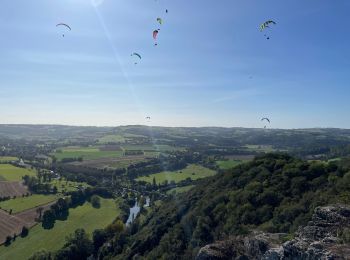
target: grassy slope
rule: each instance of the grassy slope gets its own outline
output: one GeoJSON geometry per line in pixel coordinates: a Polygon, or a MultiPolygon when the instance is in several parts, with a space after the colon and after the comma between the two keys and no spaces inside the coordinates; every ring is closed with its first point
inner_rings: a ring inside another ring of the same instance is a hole
{"type": "Polygon", "coordinates": [[[73,232],[78,228],[83,228],[90,234],[96,229],[105,227],[113,221],[119,214],[116,204],[113,200],[109,200],[101,199],[101,208],[97,209],[94,208],[88,203],[74,209],[70,209],[69,216],[66,221],[57,221],[54,228],[50,230],[45,230],[39,224],[30,230],[28,237],[24,238],[17,238],[15,242],[8,247],[0,246],[0,259],[10,259],[23,260],[28,258],[35,252],[41,249],[54,250],[60,249],[64,244],[66,236],[73,232]]]}
{"type": "Polygon", "coordinates": [[[190,190],[194,187],[196,186],[194,185],[188,185],[190,186],[186,186],[174,188],[168,191],[167,190],[167,194],[171,194],[175,193],[177,194],[186,192],[190,190]]]}
{"type": "Polygon", "coordinates": [[[178,182],[185,179],[190,178],[193,180],[195,180],[215,175],[217,173],[216,172],[212,170],[199,165],[195,165],[191,164],[193,165],[188,165],[185,169],[178,171],[171,172],[167,171],[143,177],[138,178],[137,180],[152,183],[154,177],[156,179],[156,183],[161,183],[165,181],[165,180],[178,182]]]}
{"type": "Polygon", "coordinates": [[[0,203],[0,207],[3,209],[8,210],[12,209],[14,214],[15,213],[22,212],[22,211],[46,204],[55,200],[59,198],[58,197],[54,195],[44,195],[34,194],[34,195],[27,197],[21,197],[1,202],[0,203]]]}
{"type": "Polygon", "coordinates": [[[216,162],[220,169],[225,170],[233,168],[238,165],[244,162],[240,160],[227,160],[225,161],[218,161],[216,162]]]}
{"type": "Polygon", "coordinates": [[[0,164],[0,178],[1,178],[7,181],[20,181],[22,180],[22,176],[27,175],[34,176],[36,175],[35,171],[28,169],[21,168],[8,164],[0,164]]]}

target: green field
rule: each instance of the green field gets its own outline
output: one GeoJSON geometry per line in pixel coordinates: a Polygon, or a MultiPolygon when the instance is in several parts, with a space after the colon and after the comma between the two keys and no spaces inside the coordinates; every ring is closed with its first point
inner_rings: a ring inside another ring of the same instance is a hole
{"type": "Polygon", "coordinates": [[[265,152],[267,153],[276,151],[276,149],[274,149],[272,145],[246,145],[245,147],[250,150],[258,152],[265,152]]]}
{"type": "Polygon", "coordinates": [[[179,182],[188,178],[195,180],[215,175],[217,173],[216,172],[212,170],[199,165],[198,165],[190,164],[192,165],[188,165],[185,169],[171,172],[167,171],[138,178],[137,180],[140,181],[145,181],[151,183],[153,182],[153,178],[155,178],[157,184],[162,183],[167,180],[168,182],[175,181],[175,183],[179,182]]]}
{"type": "Polygon", "coordinates": [[[186,192],[190,190],[194,187],[196,186],[194,185],[188,185],[190,186],[179,187],[171,189],[165,193],[170,194],[175,194],[173,193],[177,194],[186,192]]]}
{"type": "Polygon", "coordinates": [[[12,165],[8,164],[0,164],[0,180],[9,181],[21,181],[23,176],[27,175],[34,176],[36,175],[36,172],[34,170],[30,170],[30,169],[16,167],[12,165]]]}
{"type": "Polygon", "coordinates": [[[103,137],[98,139],[98,143],[102,144],[115,143],[125,143],[126,139],[123,136],[119,135],[105,135],[107,136],[103,136],[103,137]]]}
{"type": "Polygon", "coordinates": [[[244,162],[241,160],[226,160],[224,161],[218,161],[216,162],[220,169],[225,170],[233,168],[238,165],[244,162]]]}
{"type": "Polygon", "coordinates": [[[36,194],[26,197],[21,197],[1,202],[0,203],[0,207],[8,211],[11,209],[13,210],[13,213],[16,213],[24,211],[38,206],[47,204],[59,198],[55,195],[43,195],[36,194]]]}
{"type": "Polygon", "coordinates": [[[0,247],[0,259],[9,259],[24,260],[29,258],[34,253],[42,249],[50,251],[59,249],[64,245],[66,236],[73,232],[78,228],[83,228],[90,234],[96,229],[103,228],[110,224],[120,213],[114,200],[101,199],[101,208],[97,209],[92,207],[90,203],[86,203],[82,206],[69,210],[69,215],[67,221],[56,221],[54,228],[50,230],[44,230],[40,224],[34,227],[29,231],[29,235],[25,238],[18,237],[14,243],[7,247],[3,246],[0,247]]]}
{"type": "Polygon", "coordinates": [[[123,148],[126,150],[133,150],[150,151],[158,152],[173,151],[182,150],[182,148],[170,146],[168,145],[123,145],[123,148]]]}
{"type": "Polygon", "coordinates": [[[102,151],[97,147],[68,147],[60,149],[61,152],[57,152],[53,155],[59,160],[61,160],[65,158],[78,158],[82,157],[84,161],[85,160],[89,160],[94,159],[105,158],[122,157],[124,152],[120,151],[102,151]]]}
{"type": "Polygon", "coordinates": [[[0,163],[13,161],[17,161],[19,159],[16,157],[4,156],[0,156],[0,163]]]}

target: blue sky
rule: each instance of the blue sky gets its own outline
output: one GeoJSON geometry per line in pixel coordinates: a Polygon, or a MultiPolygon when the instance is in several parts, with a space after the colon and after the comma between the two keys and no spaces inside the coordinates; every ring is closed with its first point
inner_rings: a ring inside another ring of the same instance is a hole
{"type": "Polygon", "coordinates": [[[74,0],[3,0],[0,10],[0,123],[64,124],[79,125],[110,125],[143,124],[170,126],[225,126],[262,127],[260,117],[270,116],[274,128],[331,127],[350,128],[350,83],[350,20],[349,15],[350,1],[345,0],[175,0],[74,0]],[[269,31],[270,40],[266,40],[258,26],[267,19],[274,19],[278,24],[269,31]],[[154,46],[152,30],[160,28],[158,46],[154,46]],[[135,65],[131,52],[138,52],[143,56],[142,61],[135,65]],[[61,22],[69,24],[72,28],[71,33],[54,25],[61,22]],[[157,16],[163,18],[164,24],[160,26],[156,21],[157,16]],[[151,123],[145,120],[146,115],[152,117],[151,123]]]}

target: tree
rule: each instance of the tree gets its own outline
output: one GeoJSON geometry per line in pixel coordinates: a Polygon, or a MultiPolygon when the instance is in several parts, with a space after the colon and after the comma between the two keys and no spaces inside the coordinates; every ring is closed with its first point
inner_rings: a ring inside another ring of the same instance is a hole
{"type": "Polygon", "coordinates": [[[40,251],[39,251],[33,254],[28,260],[53,260],[53,258],[50,252],[45,251],[47,250],[42,250],[40,251]]]}
{"type": "Polygon", "coordinates": [[[91,203],[94,208],[100,208],[101,204],[100,199],[100,197],[96,195],[93,195],[91,198],[91,203]]]}
{"type": "Polygon", "coordinates": [[[54,210],[48,210],[44,212],[42,220],[42,225],[45,229],[49,229],[53,228],[55,221],[55,215],[53,211],[54,210]]]}
{"type": "Polygon", "coordinates": [[[23,226],[22,229],[21,233],[21,237],[26,237],[28,235],[29,231],[29,229],[27,227],[23,226]]]}
{"type": "Polygon", "coordinates": [[[12,238],[11,236],[7,236],[4,244],[5,246],[9,246],[11,244],[12,238]]]}
{"type": "Polygon", "coordinates": [[[66,242],[63,248],[57,252],[56,257],[56,259],[65,259],[84,260],[88,258],[93,252],[94,247],[92,242],[89,238],[84,229],[77,229],[73,234],[66,238],[66,242]]]}
{"type": "Polygon", "coordinates": [[[106,231],[102,229],[98,229],[93,232],[93,239],[94,251],[95,255],[100,247],[107,241],[108,235],[106,231]]]}

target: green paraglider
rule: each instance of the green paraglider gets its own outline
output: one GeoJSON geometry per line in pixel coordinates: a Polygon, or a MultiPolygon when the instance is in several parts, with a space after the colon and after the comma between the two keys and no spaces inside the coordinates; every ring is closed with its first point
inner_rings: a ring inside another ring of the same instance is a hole
{"type": "Polygon", "coordinates": [[[278,24],[276,22],[272,20],[269,20],[261,24],[260,29],[260,31],[264,31],[266,28],[270,28],[270,25],[274,25],[278,24]]]}
{"type": "Polygon", "coordinates": [[[161,25],[163,24],[163,22],[162,18],[157,18],[157,22],[161,25]]]}

